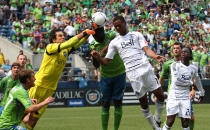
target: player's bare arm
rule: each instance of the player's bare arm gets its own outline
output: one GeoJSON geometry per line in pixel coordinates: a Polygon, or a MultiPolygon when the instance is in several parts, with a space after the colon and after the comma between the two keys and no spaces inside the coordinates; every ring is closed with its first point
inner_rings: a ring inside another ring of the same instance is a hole
{"type": "Polygon", "coordinates": [[[108,44],[107,46],[103,48],[100,55],[103,56],[107,53],[108,49],[108,44]]]}
{"type": "Polygon", "coordinates": [[[34,112],[40,109],[46,105],[54,101],[54,98],[53,97],[49,97],[47,98],[42,102],[38,104],[35,104],[30,107],[27,109],[25,110],[29,113],[34,112]]]}
{"type": "Polygon", "coordinates": [[[192,86],[192,89],[190,93],[190,98],[193,99],[194,99],[195,95],[195,88],[196,87],[192,86]]]}
{"type": "Polygon", "coordinates": [[[159,63],[163,61],[164,57],[160,55],[156,55],[149,47],[145,46],[144,48],[143,46],[143,49],[149,57],[150,57],[158,61],[159,63]]]}

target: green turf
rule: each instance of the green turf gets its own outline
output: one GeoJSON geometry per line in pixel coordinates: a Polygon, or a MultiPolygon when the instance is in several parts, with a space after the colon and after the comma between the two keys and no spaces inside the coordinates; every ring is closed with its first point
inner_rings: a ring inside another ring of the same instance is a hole
{"type": "MultiPolygon", "coordinates": [[[[99,130],[101,129],[100,114],[100,107],[75,107],[73,108],[51,108],[47,109],[45,113],[38,123],[35,129],[36,130],[99,130]]],[[[152,129],[146,121],[141,112],[139,106],[124,106],[123,109],[123,116],[121,124],[119,130],[152,130],[152,129]]],[[[198,105],[194,104],[195,122],[195,130],[210,130],[210,104],[200,104],[198,105]]],[[[176,120],[173,126],[172,130],[181,130],[182,128],[181,129],[180,119],[176,117],[176,120]]],[[[110,111],[109,130],[113,130],[113,107],[111,107],[110,111]]],[[[154,105],[149,106],[154,114],[154,105]]],[[[163,122],[165,118],[165,111],[164,111],[162,119],[163,122]]]]}

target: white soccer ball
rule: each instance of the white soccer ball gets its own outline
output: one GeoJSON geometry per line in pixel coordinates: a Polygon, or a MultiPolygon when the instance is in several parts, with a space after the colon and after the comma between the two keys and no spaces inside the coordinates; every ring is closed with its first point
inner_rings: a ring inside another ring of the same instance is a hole
{"type": "Polygon", "coordinates": [[[97,12],[93,14],[92,17],[92,22],[93,22],[97,25],[102,27],[103,26],[105,25],[106,21],[106,15],[104,13],[100,12],[97,12]]]}

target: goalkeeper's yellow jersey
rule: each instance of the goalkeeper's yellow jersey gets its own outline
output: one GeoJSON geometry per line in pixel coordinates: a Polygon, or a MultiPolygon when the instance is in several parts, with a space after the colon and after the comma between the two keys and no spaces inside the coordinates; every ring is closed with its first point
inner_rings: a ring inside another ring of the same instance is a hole
{"type": "MultiPolygon", "coordinates": [[[[60,78],[62,72],[64,68],[68,57],[72,50],[73,50],[72,47],[71,47],[67,49],[60,49],[60,44],[56,43],[52,43],[47,45],[44,55],[39,71],[35,74],[36,82],[35,80],[35,85],[38,86],[49,89],[56,90],[58,82],[60,78]]],[[[76,37],[74,37],[67,41],[68,42],[79,42],[78,38],[76,37]]]]}

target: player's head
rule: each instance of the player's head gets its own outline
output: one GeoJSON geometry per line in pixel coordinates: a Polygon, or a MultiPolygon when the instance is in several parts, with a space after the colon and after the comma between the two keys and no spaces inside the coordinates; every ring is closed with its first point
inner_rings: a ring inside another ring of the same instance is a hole
{"type": "Polygon", "coordinates": [[[173,45],[173,53],[175,57],[180,57],[181,55],[182,46],[181,43],[177,42],[176,41],[173,45]]]}
{"type": "Polygon", "coordinates": [[[193,59],[192,51],[191,48],[187,47],[185,47],[182,49],[181,56],[182,60],[188,60],[189,61],[193,59]]]}
{"type": "Polygon", "coordinates": [[[20,64],[16,62],[14,62],[11,67],[12,75],[16,76],[17,75],[19,74],[20,66],[20,64]]]}
{"type": "Polygon", "coordinates": [[[34,82],[35,80],[34,72],[31,70],[23,70],[19,72],[19,77],[20,83],[22,83],[26,89],[30,89],[30,88],[35,86],[34,82]]]}
{"type": "Polygon", "coordinates": [[[26,62],[27,58],[24,54],[19,54],[17,58],[17,63],[19,63],[21,68],[25,67],[26,62]]]}
{"type": "Polygon", "coordinates": [[[61,29],[53,29],[50,34],[49,39],[50,43],[63,43],[65,40],[64,34],[61,29]]]}
{"type": "Polygon", "coordinates": [[[113,24],[116,30],[120,35],[124,35],[127,34],[128,30],[126,24],[126,22],[123,16],[116,16],[115,18],[114,16],[113,23],[113,24]]]}
{"type": "Polygon", "coordinates": [[[94,39],[98,42],[103,42],[105,38],[104,29],[104,27],[100,27],[100,28],[95,29],[95,34],[93,35],[94,39]]]}

